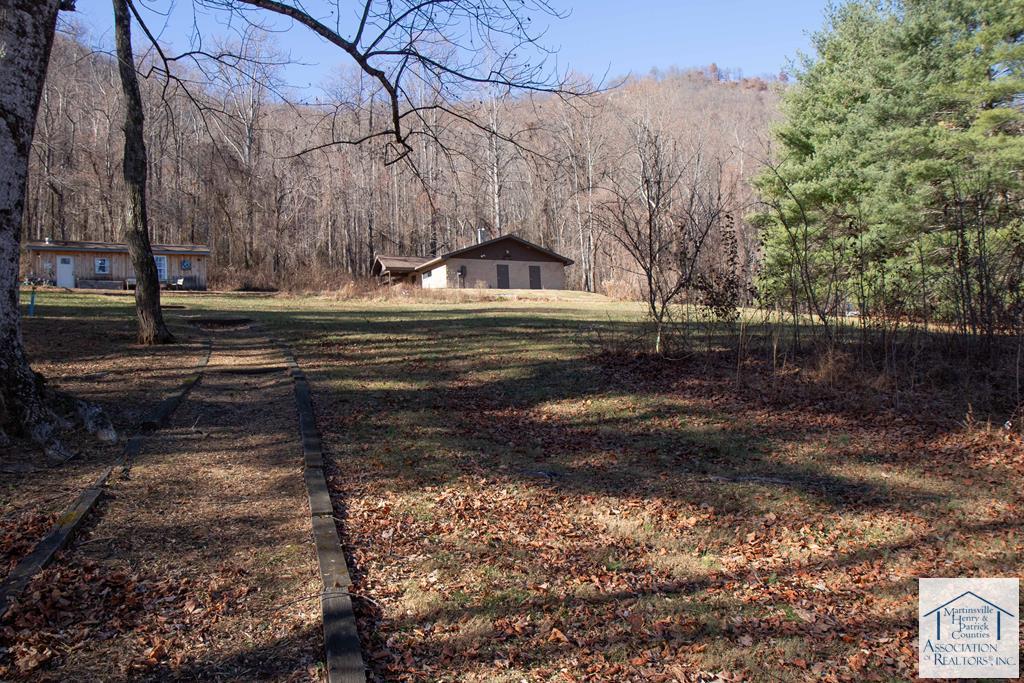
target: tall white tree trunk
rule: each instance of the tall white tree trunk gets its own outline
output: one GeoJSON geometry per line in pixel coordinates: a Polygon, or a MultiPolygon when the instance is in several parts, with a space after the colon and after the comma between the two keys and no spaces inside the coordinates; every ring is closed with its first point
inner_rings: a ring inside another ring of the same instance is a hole
{"type": "Polygon", "coordinates": [[[53,40],[60,0],[0,0],[0,439],[7,440],[3,430],[28,435],[53,455],[59,455],[60,449],[42,393],[41,380],[30,368],[25,354],[21,332],[19,304],[19,271],[20,247],[29,157],[37,113],[53,40]]]}

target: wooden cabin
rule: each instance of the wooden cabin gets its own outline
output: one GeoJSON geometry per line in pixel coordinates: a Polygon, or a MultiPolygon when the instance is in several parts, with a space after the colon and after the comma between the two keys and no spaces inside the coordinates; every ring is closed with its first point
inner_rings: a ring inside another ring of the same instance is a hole
{"type": "MultiPolygon", "coordinates": [[[[132,289],[135,285],[135,273],[126,244],[120,243],[50,240],[29,242],[26,246],[29,275],[53,282],[59,287],[101,289],[132,289]]],[[[175,245],[153,244],[152,249],[162,286],[176,289],[203,290],[207,289],[207,267],[211,251],[204,245],[175,245]]]]}

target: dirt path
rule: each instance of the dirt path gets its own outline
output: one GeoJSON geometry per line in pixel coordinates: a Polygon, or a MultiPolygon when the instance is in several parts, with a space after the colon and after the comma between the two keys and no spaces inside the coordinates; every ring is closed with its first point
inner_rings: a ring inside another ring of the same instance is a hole
{"type": "MultiPolygon", "coordinates": [[[[45,376],[50,385],[69,394],[101,405],[123,438],[140,431],[144,420],[164,398],[177,391],[205,355],[205,348],[194,329],[184,329],[179,323],[174,330],[180,341],[171,346],[145,347],[125,343],[123,336],[132,334],[120,328],[111,333],[107,319],[102,324],[88,325],[77,321],[62,328],[53,320],[33,319],[29,325],[33,329],[26,338],[32,354],[34,368],[45,376]]],[[[60,515],[105,469],[118,461],[124,452],[124,441],[107,445],[78,428],[63,435],[65,443],[78,454],[72,459],[58,466],[51,466],[42,459],[35,448],[16,443],[7,448],[0,447],[0,580],[17,564],[49,530],[60,515]]]]}
{"type": "Polygon", "coordinates": [[[318,573],[310,533],[292,385],[279,352],[264,338],[246,330],[213,331],[213,351],[205,377],[175,413],[170,426],[149,438],[124,479],[115,477],[93,523],[64,554],[32,584],[26,603],[8,615],[2,644],[10,648],[10,675],[42,680],[317,680],[322,676],[318,573]]]}

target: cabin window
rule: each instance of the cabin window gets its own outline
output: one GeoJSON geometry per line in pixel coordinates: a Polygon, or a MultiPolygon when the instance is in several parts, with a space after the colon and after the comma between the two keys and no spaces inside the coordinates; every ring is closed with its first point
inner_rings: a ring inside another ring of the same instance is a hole
{"type": "Polygon", "coordinates": [[[107,275],[110,273],[110,264],[108,258],[94,258],[94,274],[107,275]]]}
{"type": "Polygon", "coordinates": [[[432,276],[432,271],[427,271],[422,274],[423,279],[426,279],[432,276]]]}
{"type": "Polygon", "coordinates": [[[167,281],[167,255],[156,255],[154,257],[159,279],[161,281],[167,281]]]}

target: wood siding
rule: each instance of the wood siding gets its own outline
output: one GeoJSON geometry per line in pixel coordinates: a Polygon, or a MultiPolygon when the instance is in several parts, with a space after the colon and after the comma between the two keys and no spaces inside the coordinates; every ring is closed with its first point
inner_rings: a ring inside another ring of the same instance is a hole
{"type": "MultiPolygon", "coordinates": [[[[122,252],[77,251],[65,250],[32,251],[28,260],[30,274],[51,279],[56,279],[57,259],[62,256],[71,256],[74,260],[74,275],[76,283],[80,280],[123,282],[127,279],[135,277],[129,254],[122,252]],[[106,274],[95,273],[95,259],[108,259],[110,273],[106,274]]],[[[193,277],[197,289],[207,289],[207,255],[167,254],[167,279],[172,281],[180,277],[193,277]],[[186,260],[191,262],[191,270],[182,270],[181,263],[186,260]]]]}
{"type": "Polygon", "coordinates": [[[498,261],[522,261],[563,263],[563,261],[556,257],[532,248],[513,239],[504,239],[494,243],[483,245],[458,253],[456,258],[466,260],[488,259],[498,261]]]}

